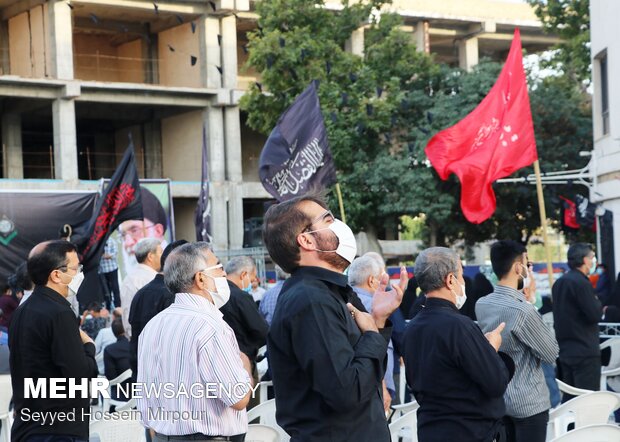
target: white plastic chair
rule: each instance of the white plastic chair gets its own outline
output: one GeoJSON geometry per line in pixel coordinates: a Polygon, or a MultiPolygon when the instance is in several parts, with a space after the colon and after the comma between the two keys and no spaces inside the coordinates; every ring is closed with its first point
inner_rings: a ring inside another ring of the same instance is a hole
{"type": "Polygon", "coordinates": [[[417,442],[417,408],[416,410],[410,411],[401,416],[390,424],[389,427],[392,442],[398,442],[400,438],[413,442],[417,442]]]}
{"type": "Polygon", "coordinates": [[[261,424],[248,424],[248,430],[245,437],[245,442],[280,442],[280,435],[277,429],[273,428],[273,427],[261,424]]]}
{"type": "Polygon", "coordinates": [[[260,424],[269,426],[276,429],[280,435],[281,441],[288,441],[291,437],[277,424],[276,417],[276,407],[275,398],[267,401],[263,402],[251,409],[247,413],[248,424],[249,423],[258,418],[258,423],[260,424]]]}
{"type": "Polygon", "coordinates": [[[91,437],[97,435],[101,442],[145,442],[145,430],[144,428],[137,419],[121,420],[107,419],[90,423],[90,433],[91,437]]]}
{"type": "Polygon", "coordinates": [[[12,395],[11,375],[0,375],[0,422],[2,426],[0,433],[0,442],[10,442],[11,420],[10,421],[11,412],[9,408],[12,395]]]}
{"type": "Polygon", "coordinates": [[[555,380],[561,392],[569,394],[575,396],[579,396],[585,394],[594,392],[592,391],[594,390],[590,390],[578,388],[565,383],[562,381],[556,378],[555,380]]]}
{"type": "Polygon", "coordinates": [[[268,399],[268,387],[272,387],[274,382],[270,381],[261,381],[260,384],[259,392],[260,398],[260,402],[261,404],[267,401],[268,399]]]}
{"type": "Polygon", "coordinates": [[[115,411],[120,412],[129,410],[133,409],[137,407],[137,401],[134,397],[127,402],[123,403],[123,405],[117,406],[115,410],[115,411]]]}
{"type": "Polygon", "coordinates": [[[620,441],[620,427],[613,425],[603,424],[605,425],[592,425],[573,430],[551,441],[552,442],[616,442],[620,441]]]}
{"type": "Polygon", "coordinates": [[[392,421],[393,421],[410,412],[418,409],[419,405],[417,401],[414,401],[403,404],[393,405],[390,407],[393,411],[392,418],[391,416],[392,421]]]}
{"type": "Polygon", "coordinates": [[[620,338],[612,338],[600,344],[600,349],[610,348],[611,353],[610,360],[608,365],[602,367],[601,374],[601,391],[607,390],[607,377],[620,376],[620,338]]]}
{"type": "MultiPolygon", "coordinates": [[[[132,369],[128,369],[109,382],[108,395],[109,393],[110,397],[114,387],[115,386],[131,378],[132,374],[132,369]]],[[[107,398],[103,398],[102,405],[102,411],[109,411],[111,405],[117,407],[125,405],[128,401],[121,401],[107,398]]]]}
{"type": "Polygon", "coordinates": [[[606,424],[611,413],[620,406],[620,395],[605,391],[599,391],[585,394],[578,396],[550,411],[549,416],[548,433],[551,438],[556,438],[566,433],[566,427],[574,418],[575,430],[585,426],[606,424]]]}

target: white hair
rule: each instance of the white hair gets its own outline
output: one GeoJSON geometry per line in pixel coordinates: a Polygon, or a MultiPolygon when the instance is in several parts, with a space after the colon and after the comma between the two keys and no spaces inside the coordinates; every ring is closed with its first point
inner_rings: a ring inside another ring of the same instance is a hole
{"type": "Polygon", "coordinates": [[[379,278],[383,270],[375,259],[365,255],[354,260],[349,268],[348,273],[349,284],[352,286],[358,286],[364,284],[368,279],[371,276],[379,278]]]}

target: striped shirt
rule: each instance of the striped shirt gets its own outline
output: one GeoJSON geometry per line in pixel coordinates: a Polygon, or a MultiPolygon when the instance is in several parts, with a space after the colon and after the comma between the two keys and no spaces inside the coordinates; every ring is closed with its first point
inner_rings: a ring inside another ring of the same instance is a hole
{"type": "Polygon", "coordinates": [[[237,411],[230,407],[243,399],[250,388],[250,378],[242,363],[234,332],[223,320],[220,311],[209,301],[201,296],[187,293],[177,293],[173,304],[150,320],[139,337],[137,386],[144,389],[137,394],[137,404],[142,424],[161,434],[169,436],[179,436],[199,433],[215,436],[230,436],[247,433],[247,415],[245,410],[237,411]],[[161,387],[161,394],[150,396],[146,390],[161,387]],[[170,389],[164,385],[172,386],[173,394],[168,393],[170,389]]]}
{"type": "Polygon", "coordinates": [[[484,333],[490,332],[502,322],[506,323],[502,336],[501,351],[509,355],[515,363],[515,373],[504,395],[507,416],[522,418],[529,417],[547,410],[551,407],[549,394],[540,360],[553,364],[558,356],[558,344],[553,334],[543,322],[541,317],[533,305],[529,304],[521,292],[505,286],[497,285],[494,292],[478,300],[475,309],[479,325],[484,333]]]}

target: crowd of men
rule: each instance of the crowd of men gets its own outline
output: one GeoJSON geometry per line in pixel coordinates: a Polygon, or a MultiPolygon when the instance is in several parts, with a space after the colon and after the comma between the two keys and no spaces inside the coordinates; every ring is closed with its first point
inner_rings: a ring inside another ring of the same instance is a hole
{"type": "MultiPolygon", "coordinates": [[[[247,408],[256,403],[258,349],[266,344],[269,369],[264,379],[273,379],[278,424],[296,441],[390,441],[386,414],[395,399],[401,357],[408,386],[419,405],[417,434],[420,441],[544,441],[552,401],[549,380],[544,370],[559,361],[562,379],[576,387],[598,391],[601,366],[598,325],[604,310],[587,276],[596,268],[593,248],[584,243],[573,244],[568,251],[568,272],[553,285],[553,329],[546,325],[533,303],[536,290],[526,249],[519,241],[497,241],[491,248],[491,263],[498,282],[463,315],[468,298],[461,258],[451,249],[436,246],[422,251],[415,260],[415,282],[402,267],[397,283],[390,283],[382,257],[374,252],[358,257],[355,236],[347,225],[334,217],[321,198],[309,195],[271,206],[264,217],[264,241],[277,273],[277,283],[266,291],[258,290],[256,263],[246,255],[232,258],[223,265],[208,243],[180,241],[167,244],[151,236],[137,241],[132,251],[137,264],[123,280],[111,314],[101,305],[89,305],[78,320],[70,302],[83,277],[76,247],[66,240],[53,240],[36,245],[18,274],[22,289],[12,302],[1,300],[11,316],[4,316],[2,335],[8,334],[15,417],[11,440],[40,442],[89,440],[89,418],[55,421],[53,425],[35,421],[28,413],[78,411],[77,416],[89,416],[90,398],[30,398],[23,393],[26,378],[93,378],[100,374],[111,380],[131,369],[133,375],[124,385],[171,385],[177,390],[195,385],[220,386],[214,395],[138,395],[135,400],[147,437],[157,441],[243,441],[248,427],[247,408]],[[424,295],[416,299],[415,284],[424,295]]],[[[114,251],[108,245],[103,257],[101,274],[111,273],[114,251]]],[[[113,389],[113,400],[122,402],[131,399],[120,390],[113,389]]]]}

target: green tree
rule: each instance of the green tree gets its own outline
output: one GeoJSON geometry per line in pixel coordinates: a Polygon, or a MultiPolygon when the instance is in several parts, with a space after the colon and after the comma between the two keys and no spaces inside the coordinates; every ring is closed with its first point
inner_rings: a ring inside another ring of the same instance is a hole
{"type": "Polygon", "coordinates": [[[591,82],[590,35],[589,0],[527,0],[529,4],[535,8],[535,13],[542,23],[545,31],[559,36],[563,41],[556,45],[550,59],[543,62],[543,66],[547,66],[567,75],[575,84],[584,83],[584,88],[591,82]]]}

